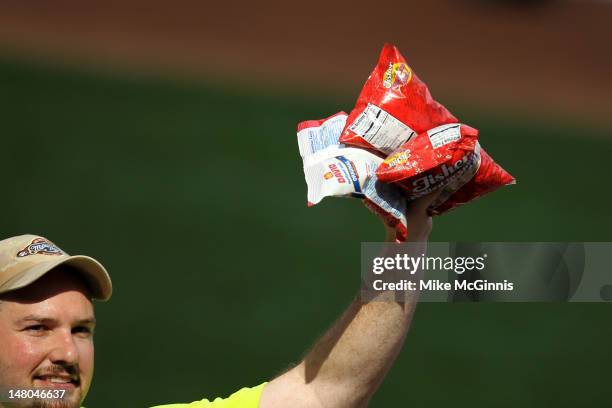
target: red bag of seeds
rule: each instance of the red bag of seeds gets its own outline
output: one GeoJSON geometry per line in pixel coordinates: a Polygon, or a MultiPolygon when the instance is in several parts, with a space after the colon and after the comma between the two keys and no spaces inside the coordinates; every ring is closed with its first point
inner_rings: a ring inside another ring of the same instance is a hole
{"type": "Polygon", "coordinates": [[[464,185],[475,173],[478,166],[478,154],[475,150],[477,142],[478,131],[466,125],[456,123],[437,127],[414,137],[386,158],[377,170],[377,176],[380,181],[389,183],[394,182],[402,187],[408,199],[414,199],[428,194],[449,185],[464,185]]]}
{"type": "Polygon", "coordinates": [[[379,180],[388,183],[392,182],[403,188],[408,199],[415,199],[438,190],[442,190],[429,209],[430,214],[440,214],[492,191],[504,185],[515,183],[515,179],[495,162],[481,147],[477,140],[479,131],[466,125],[456,123],[437,127],[413,137],[385,159],[376,172],[379,180]]]}
{"type": "Polygon", "coordinates": [[[443,124],[454,123],[458,120],[443,106],[433,99],[426,85],[414,73],[396,47],[389,44],[385,44],[380,55],[378,63],[368,78],[340,136],[340,142],[379,151],[386,155],[392,152],[413,136],[443,124]]]}
{"type": "Polygon", "coordinates": [[[455,191],[448,189],[443,191],[434,203],[428,208],[431,215],[438,215],[446,212],[454,208],[472,201],[505,185],[516,184],[515,178],[507,172],[488,155],[484,149],[480,148],[480,164],[474,176],[465,184],[455,191]]]}

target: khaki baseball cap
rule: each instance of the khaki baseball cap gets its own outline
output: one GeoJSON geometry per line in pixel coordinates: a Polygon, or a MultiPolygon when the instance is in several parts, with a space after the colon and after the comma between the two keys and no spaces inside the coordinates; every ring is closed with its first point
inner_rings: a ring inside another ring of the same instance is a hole
{"type": "Polygon", "coordinates": [[[70,256],[46,238],[34,235],[21,235],[0,241],[0,294],[27,286],[41,277],[59,265],[67,265],[80,272],[89,285],[94,299],[106,301],[112,296],[112,283],[109,275],[105,268],[97,261],[91,257],[79,255],[70,256]]]}

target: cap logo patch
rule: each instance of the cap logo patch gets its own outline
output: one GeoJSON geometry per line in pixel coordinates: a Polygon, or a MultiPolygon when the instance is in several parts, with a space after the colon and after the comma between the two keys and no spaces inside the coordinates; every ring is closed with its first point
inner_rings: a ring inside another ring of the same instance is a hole
{"type": "Polygon", "coordinates": [[[61,255],[65,253],[54,244],[50,242],[43,238],[36,238],[27,246],[23,249],[17,253],[17,257],[25,257],[31,255],[61,255]]]}

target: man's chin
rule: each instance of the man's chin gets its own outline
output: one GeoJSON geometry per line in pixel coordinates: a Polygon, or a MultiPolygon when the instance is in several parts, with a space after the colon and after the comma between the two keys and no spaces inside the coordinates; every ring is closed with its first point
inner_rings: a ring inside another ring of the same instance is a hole
{"type": "Polygon", "coordinates": [[[72,394],[71,395],[62,399],[42,399],[34,400],[31,406],[30,405],[26,405],[27,408],[79,408],[81,400],[78,395],[72,394]]]}
{"type": "Polygon", "coordinates": [[[79,400],[73,401],[71,397],[70,399],[56,400],[37,400],[33,402],[31,406],[29,405],[26,407],[29,408],[80,408],[81,404],[79,400]]]}
{"type": "Polygon", "coordinates": [[[40,389],[47,392],[48,398],[38,398],[33,400],[31,405],[26,404],[23,408],[77,408],[81,407],[82,393],[80,382],[74,381],[63,383],[52,382],[47,380],[35,378],[32,383],[32,389],[40,389]]]}

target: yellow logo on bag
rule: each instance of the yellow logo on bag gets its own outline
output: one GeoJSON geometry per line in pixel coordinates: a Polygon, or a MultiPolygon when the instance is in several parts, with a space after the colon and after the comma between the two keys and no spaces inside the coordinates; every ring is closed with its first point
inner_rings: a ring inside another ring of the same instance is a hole
{"type": "Polygon", "coordinates": [[[390,88],[393,86],[402,86],[407,84],[411,80],[412,76],[412,72],[410,68],[407,64],[401,62],[399,63],[390,63],[388,68],[385,73],[383,79],[383,86],[386,88],[390,88]]]}
{"type": "Polygon", "coordinates": [[[385,159],[384,162],[387,166],[391,168],[406,163],[411,156],[411,152],[409,148],[407,150],[394,154],[385,159]]]}
{"type": "Polygon", "coordinates": [[[330,172],[326,172],[324,175],[324,179],[328,180],[332,178],[333,176],[334,175],[330,172]]]}

